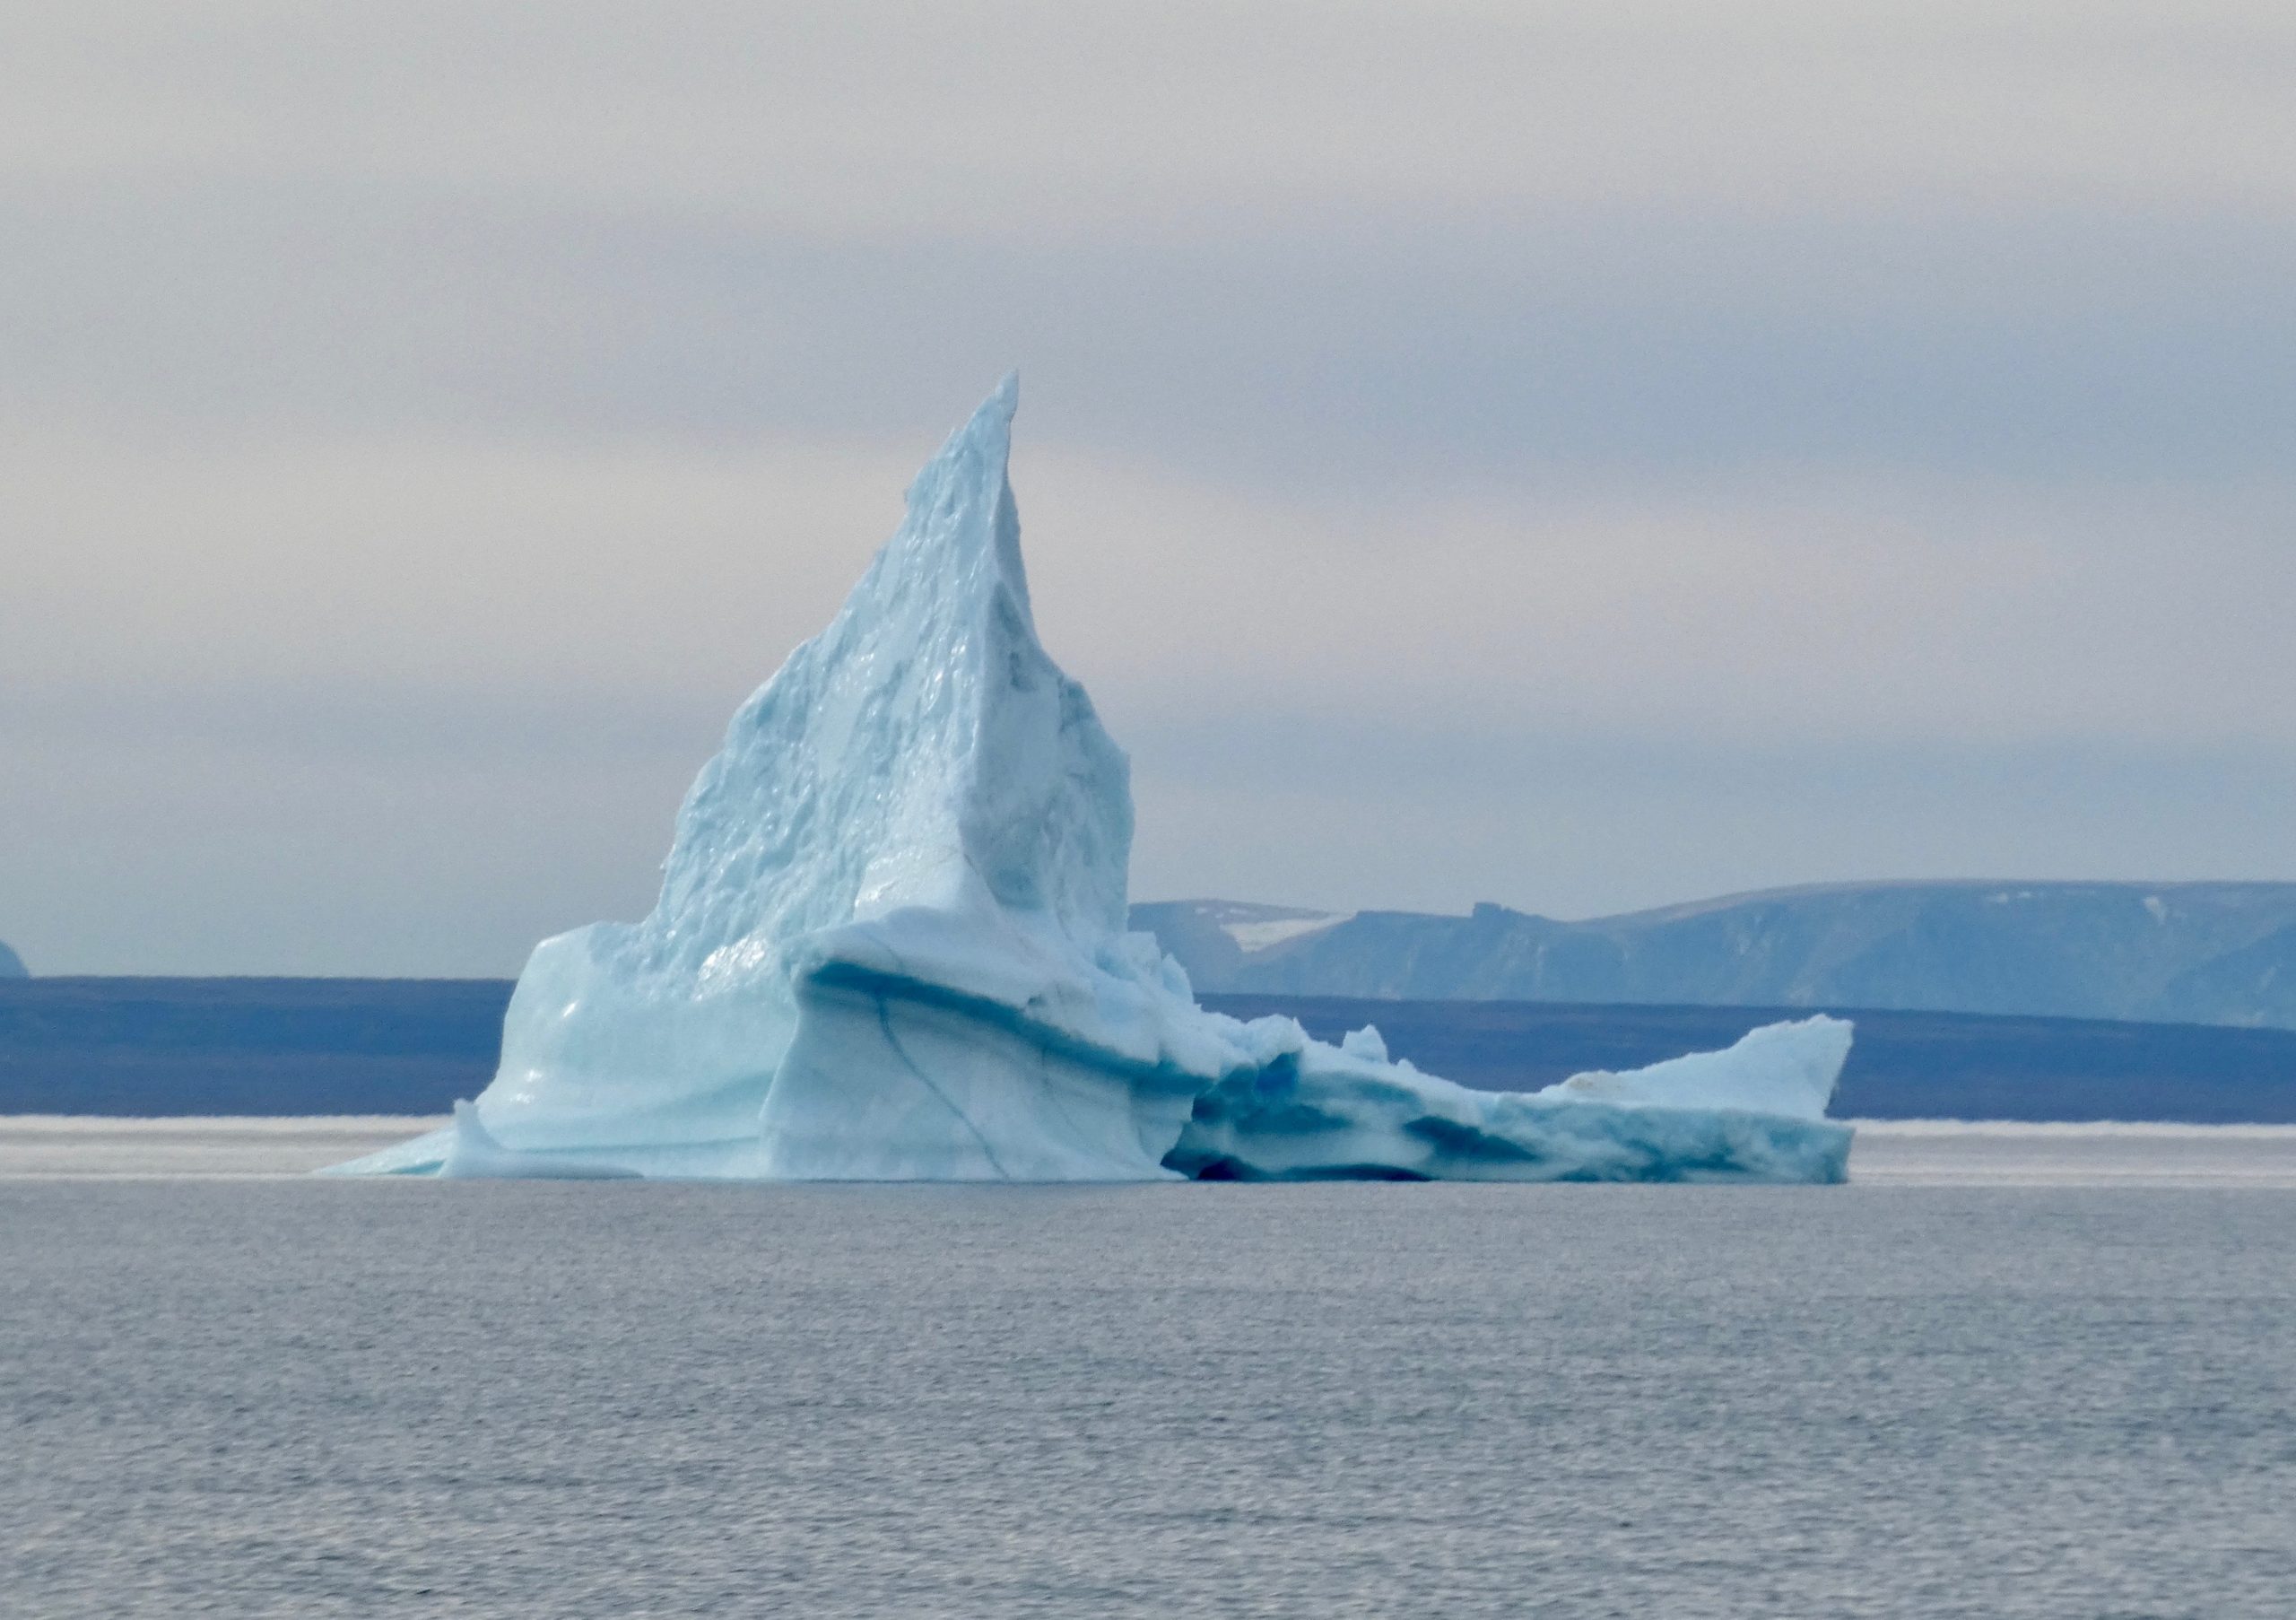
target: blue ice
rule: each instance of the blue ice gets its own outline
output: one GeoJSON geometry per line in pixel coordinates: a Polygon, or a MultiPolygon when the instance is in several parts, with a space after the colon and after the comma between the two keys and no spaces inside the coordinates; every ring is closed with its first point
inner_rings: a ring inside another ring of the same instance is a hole
{"type": "Polygon", "coordinates": [[[657,905],[640,923],[596,923],[537,945],[509,1003],[498,1075],[448,1128],[339,1168],[343,1173],[1116,1182],[1196,1177],[1831,1181],[1843,1179],[1850,1131],[1823,1116],[1851,1041],[1848,1023],[1823,1016],[1756,1030],[1731,1049],[1516,1094],[1472,1091],[1391,1060],[1373,1030],[1326,1045],[1283,1016],[1243,1022],[1199,1008],[1180,967],[1125,919],[1133,816],[1127,758],[1038,640],[1006,467],[1018,384],[1009,378],[949,440],[909,489],[906,518],[830,624],[744,704],[682,806],[657,905]]]}

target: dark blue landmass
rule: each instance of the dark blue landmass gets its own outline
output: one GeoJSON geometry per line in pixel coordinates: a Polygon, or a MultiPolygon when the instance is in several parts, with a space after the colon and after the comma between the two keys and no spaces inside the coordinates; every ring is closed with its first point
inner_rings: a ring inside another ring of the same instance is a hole
{"type": "MultiPolygon", "coordinates": [[[[0,982],[0,1112],[116,1116],[435,1114],[483,1088],[495,1067],[509,981],[449,980],[52,978],[0,982]]],[[[2296,1031],[1828,1006],[1857,1023],[1857,1036],[1833,1111],[1838,1117],[2296,1123],[2296,1031]]],[[[1269,994],[1205,996],[1205,1006],[1242,1017],[1289,1013],[1324,1040],[1374,1022],[1395,1055],[1465,1084],[1488,1089],[1531,1089],[1588,1068],[1625,1068],[1731,1043],[1750,1028],[1812,1008],[1369,999],[1269,994]]]]}
{"type": "Polygon", "coordinates": [[[1487,903],[1463,916],[1367,910],[1343,917],[1227,901],[1185,901],[1135,905],[1132,926],[1154,932],[1201,991],[1231,994],[1815,1008],[1840,1006],[2296,1029],[2296,883],[1987,883],[1961,881],[1827,884],[1734,896],[1614,917],[1567,923],[1487,903]]]}

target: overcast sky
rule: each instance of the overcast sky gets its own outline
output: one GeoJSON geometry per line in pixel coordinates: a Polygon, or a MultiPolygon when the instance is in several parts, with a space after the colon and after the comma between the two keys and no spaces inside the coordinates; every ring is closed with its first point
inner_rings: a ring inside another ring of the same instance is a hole
{"type": "Polygon", "coordinates": [[[822,623],[898,519],[907,478],[1009,366],[1024,376],[1015,474],[1041,631],[1135,760],[1135,894],[1458,910],[1479,900],[1577,917],[1789,882],[1917,876],[2296,877],[2296,8],[2258,4],[241,4],[74,1],[0,18],[0,933],[39,971],[512,973],[539,936],[647,909],[677,801],[740,699],[822,623]]]}

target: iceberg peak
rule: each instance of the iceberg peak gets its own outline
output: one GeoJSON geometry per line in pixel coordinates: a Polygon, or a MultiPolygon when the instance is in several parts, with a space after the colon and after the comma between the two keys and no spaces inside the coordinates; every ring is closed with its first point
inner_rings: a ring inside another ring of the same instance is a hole
{"type": "Polygon", "coordinates": [[[1013,592],[1024,617],[1030,614],[1025,573],[1019,545],[1019,520],[1009,481],[1010,439],[1020,393],[1017,370],[1005,377],[912,481],[905,497],[909,514],[901,530],[881,553],[877,567],[903,570],[935,569],[962,573],[975,556],[997,583],[1013,592]]]}

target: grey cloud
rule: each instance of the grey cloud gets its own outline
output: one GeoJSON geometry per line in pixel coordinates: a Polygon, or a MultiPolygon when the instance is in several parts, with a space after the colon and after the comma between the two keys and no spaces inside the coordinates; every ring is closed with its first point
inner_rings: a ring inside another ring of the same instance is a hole
{"type": "Polygon", "coordinates": [[[94,1],[12,17],[0,62],[0,168],[82,178],[244,170],[357,187],[393,179],[492,194],[676,202],[813,231],[921,240],[1132,238],[1142,223],[1184,231],[1216,210],[1319,203],[1354,210],[1430,198],[1477,211],[1540,203],[1726,196],[1770,212],[1918,192],[2017,205],[2063,198],[2288,210],[2284,69],[2296,38],[2284,8],[2260,3],[1985,6],[1900,0],[1855,7],[1570,0],[1537,5],[1174,0],[1152,8],[934,1],[634,7],[611,0],[468,0],[330,8],[94,1]]]}
{"type": "Polygon", "coordinates": [[[1209,893],[1311,905],[1459,910],[1485,899],[1561,917],[1587,916],[1757,888],[1857,876],[2088,878],[2105,872],[2137,880],[2296,877],[2296,858],[2281,807],[2296,799],[2296,753],[2284,747],[2212,747],[1794,739],[1754,746],[1649,731],[1458,730],[1431,716],[1424,725],[1334,723],[1328,716],[1206,716],[1135,730],[1135,779],[1143,811],[1134,890],[1144,900],[1209,893]]]}
{"type": "Polygon", "coordinates": [[[89,736],[101,736],[125,758],[144,749],[190,748],[210,757],[313,765],[348,761],[398,771],[483,770],[507,776],[568,770],[606,770],[691,774],[717,747],[738,694],[590,691],[549,694],[459,688],[299,684],[291,686],[207,681],[163,687],[74,686],[49,692],[0,692],[0,743],[16,750],[66,748],[89,736]]]}
{"type": "Polygon", "coordinates": [[[928,431],[1015,361],[1047,409],[1033,431],[1279,487],[1352,481],[1417,486],[1675,473],[1693,477],[1750,463],[2053,477],[2234,478],[2279,474],[2296,432],[2295,231],[2212,216],[1866,214],[1772,220],[1611,210],[1483,221],[1439,214],[1250,223],[1218,242],[1054,247],[828,243],[678,214],[601,216],[386,191],[350,196],[226,187],[151,196],[0,199],[17,252],[0,271],[0,388],[23,405],[364,426],[457,424],[473,432],[928,431]]]}

